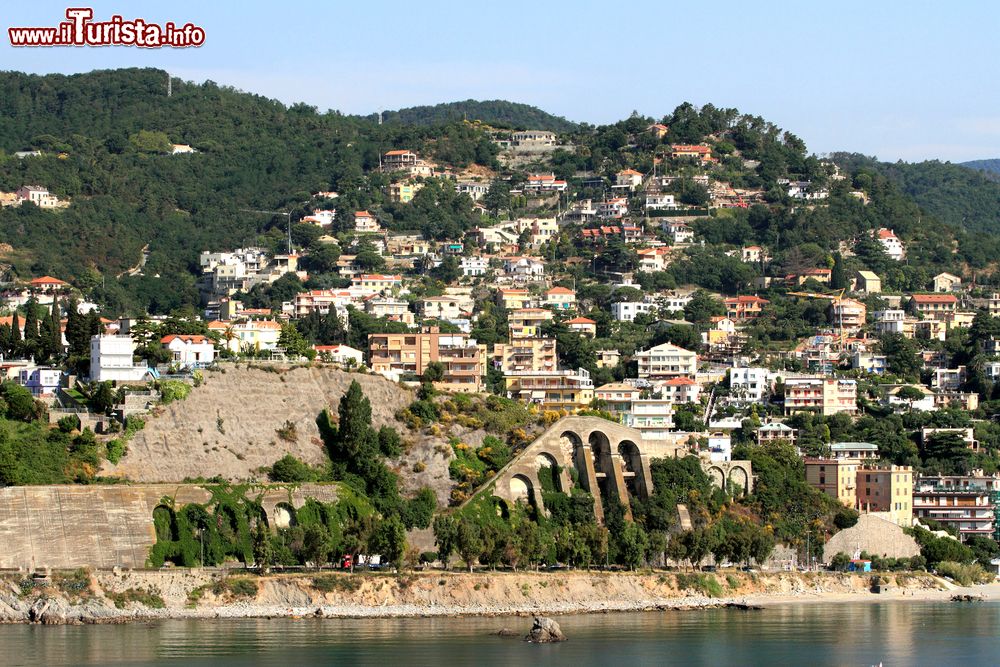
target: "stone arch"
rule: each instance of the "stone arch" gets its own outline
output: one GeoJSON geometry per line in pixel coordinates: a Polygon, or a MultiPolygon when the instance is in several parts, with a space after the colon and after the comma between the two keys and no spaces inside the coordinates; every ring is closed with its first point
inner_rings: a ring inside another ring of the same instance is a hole
{"type": "Polygon", "coordinates": [[[741,496],[748,492],[749,484],[748,476],[745,469],[735,465],[729,472],[726,490],[733,492],[738,491],[741,496]]]}
{"type": "Polygon", "coordinates": [[[179,530],[176,515],[173,509],[162,504],[155,507],[152,513],[157,541],[162,541],[167,542],[179,540],[179,530]]]}
{"type": "Polygon", "coordinates": [[[711,479],[714,485],[721,489],[725,489],[726,476],[721,468],[713,465],[708,468],[706,472],[711,479]]]}
{"type": "Polygon", "coordinates": [[[513,502],[524,502],[531,505],[533,499],[534,485],[530,479],[525,475],[521,474],[516,474],[511,477],[509,484],[510,496],[513,502]]]}
{"type": "Polygon", "coordinates": [[[624,472],[631,473],[640,474],[642,470],[642,464],[640,452],[638,445],[634,442],[630,440],[622,440],[618,446],[618,453],[622,460],[624,472]]]}
{"type": "Polygon", "coordinates": [[[280,502],[275,505],[273,512],[273,523],[276,529],[288,528],[297,525],[296,509],[286,502],[280,502]]]}
{"type": "Polygon", "coordinates": [[[494,496],[493,501],[494,506],[497,516],[505,520],[509,519],[510,513],[510,507],[506,500],[498,497],[494,496]]]}
{"type": "Polygon", "coordinates": [[[588,437],[588,442],[595,470],[599,472],[607,473],[610,466],[611,448],[610,440],[606,434],[599,430],[595,430],[590,433],[588,437]]]}
{"type": "Polygon", "coordinates": [[[566,490],[562,488],[562,482],[560,473],[561,467],[554,456],[547,452],[542,452],[536,455],[535,463],[536,475],[538,476],[541,487],[545,489],[547,480],[551,480],[553,490],[557,492],[565,492],[566,490]],[[546,476],[545,480],[542,476],[546,476]]]}
{"type": "Polygon", "coordinates": [[[564,453],[565,457],[569,460],[575,461],[578,453],[583,447],[583,442],[580,436],[575,431],[564,431],[560,436],[559,441],[560,447],[564,453]]]}

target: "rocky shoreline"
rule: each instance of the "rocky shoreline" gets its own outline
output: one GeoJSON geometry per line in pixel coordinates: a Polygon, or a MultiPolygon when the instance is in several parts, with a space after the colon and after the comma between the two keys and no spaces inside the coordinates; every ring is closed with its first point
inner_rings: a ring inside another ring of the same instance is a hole
{"type": "Polygon", "coordinates": [[[86,574],[86,580],[78,575],[73,588],[58,582],[29,587],[7,574],[0,585],[0,623],[79,624],[125,623],[169,619],[450,617],[469,616],[524,616],[655,611],[681,611],[725,607],[753,610],[772,603],[948,599],[957,592],[930,575],[900,575],[889,594],[874,595],[868,591],[868,577],[830,573],[718,574],[718,578],[674,573],[423,573],[411,575],[346,574],[249,576],[177,570],[86,574]],[[692,583],[710,588],[709,592],[691,589],[692,583]]]}

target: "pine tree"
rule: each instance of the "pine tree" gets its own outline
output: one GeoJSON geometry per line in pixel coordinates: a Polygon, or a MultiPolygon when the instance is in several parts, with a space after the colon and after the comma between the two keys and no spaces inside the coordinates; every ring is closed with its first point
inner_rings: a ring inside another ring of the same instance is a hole
{"type": "Polygon", "coordinates": [[[843,258],[839,252],[834,254],[834,263],[831,272],[831,289],[843,289],[847,287],[847,281],[843,258]]]}
{"type": "Polygon", "coordinates": [[[78,304],[75,297],[71,296],[67,306],[66,338],[69,348],[68,352],[70,357],[82,357],[88,355],[89,345],[89,335],[87,329],[86,316],[82,315],[78,312],[78,304]]]}

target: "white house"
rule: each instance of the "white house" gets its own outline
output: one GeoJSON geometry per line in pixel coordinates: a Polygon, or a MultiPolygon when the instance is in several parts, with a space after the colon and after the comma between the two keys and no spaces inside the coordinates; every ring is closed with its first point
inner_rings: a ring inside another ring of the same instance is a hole
{"type": "Polygon", "coordinates": [[[635,357],[638,362],[638,377],[644,379],[667,379],[672,377],[693,376],[697,373],[697,354],[670,343],[664,343],[646,350],[637,353],[635,357]]]}
{"type": "Polygon", "coordinates": [[[488,260],[484,257],[478,256],[461,257],[460,265],[464,276],[469,277],[475,277],[484,276],[488,269],[488,260]]]}
{"type": "Polygon", "coordinates": [[[737,400],[758,403],[768,396],[770,389],[769,371],[765,368],[757,367],[738,367],[730,369],[730,384],[731,396],[737,400]]]}
{"type": "Polygon", "coordinates": [[[905,249],[902,243],[892,230],[885,228],[881,228],[876,232],[876,237],[883,247],[887,255],[893,260],[900,261],[905,258],[905,249]]]}
{"type": "Polygon", "coordinates": [[[363,358],[363,351],[341,344],[339,345],[315,345],[314,348],[322,359],[344,366],[353,366],[360,367],[364,365],[363,358]]]}
{"type": "Polygon", "coordinates": [[[691,243],[694,238],[694,232],[685,222],[672,221],[662,222],[662,229],[670,235],[675,244],[686,243],[691,243]]]}
{"type": "Polygon", "coordinates": [[[161,338],[161,344],[171,352],[172,363],[191,368],[211,365],[215,359],[215,348],[213,342],[203,335],[169,335],[161,338]]]}
{"type": "Polygon", "coordinates": [[[131,336],[102,336],[96,335],[91,337],[90,374],[91,380],[95,382],[113,381],[120,382],[141,382],[146,376],[149,369],[143,364],[134,364],[133,359],[135,344],[131,336]]]}
{"type": "Polygon", "coordinates": [[[55,394],[60,385],[62,371],[56,368],[38,367],[20,369],[18,373],[18,383],[28,389],[34,397],[51,396],[55,394]]]}
{"type": "Polygon", "coordinates": [[[645,199],[645,206],[646,210],[668,210],[678,208],[675,199],[675,195],[664,193],[647,193],[645,199]]]}

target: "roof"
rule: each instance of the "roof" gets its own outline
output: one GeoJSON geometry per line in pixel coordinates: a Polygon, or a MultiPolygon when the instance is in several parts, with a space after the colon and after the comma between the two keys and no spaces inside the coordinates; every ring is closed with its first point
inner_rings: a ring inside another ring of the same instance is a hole
{"type": "Polygon", "coordinates": [[[671,379],[664,382],[665,385],[670,386],[689,386],[698,384],[693,380],[686,377],[676,377],[671,379]]]}
{"type": "Polygon", "coordinates": [[[595,391],[619,391],[623,390],[634,391],[639,391],[638,388],[626,383],[620,382],[613,382],[597,387],[595,391]]]}
{"type": "Polygon", "coordinates": [[[43,277],[32,279],[29,283],[33,285],[50,284],[56,284],[63,285],[67,284],[66,282],[56,278],[49,276],[43,276],[43,277]]]}
{"type": "Polygon", "coordinates": [[[402,277],[398,275],[370,274],[362,274],[362,275],[353,279],[355,281],[376,280],[397,281],[401,281],[402,277]]]}
{"type": "Polygon", "coordinates": [[[689,152],[708,153],[712,150],[708,146],[694,145],[673,145],[671,149],[675,152],[689,152]]]}
{"type": "Polygon", "coordinates": [[[842,442],[840,443],[835,443],[831,445],[831,450],[835,451],[846,450],[854,450],[877,451],[879,447],[875,444],[863,442],[842,442]]]}
{"type": "Polygon", "coordinates": [[[576,294],[573,290],[560,286],[556,286],[548,290],[545,294],[576,294]]]}
{"type": "Polygon", "coordinates": [[[399,149],[395,150],[392,150],[385,153],[386,156],[406,155],[411,153],[411,151],[406,149],[399,149]]]}
{"type": "Polygon", "coordinates": [[[858,273],[859,276],[866,280],[880,280],[879,276],[872,271],[864,270],[859,270],[858,273]]]}
{"type": "Polygon", "coordinates": [[[619,172],[618,175],[637,175],[641,176],[642,174],[641,172],[631,169],[626,169],[624,170],[619,172]]]}
{"type": "Polygon", "coordinates": [[[892,230],[885,228],[880,228],[878,231],[878,238],[884,239],[897,238],[892,230]]]}
{"type": "Polygon", "coordinates": [[[355,217],[373,217],[372,214],[365,210],[361,211],[358,211],[354,213],[355,217]]]}
{"type": "Polygon", "coordinates": [[[725,304],[749,304],[753,303],[766,304],[771,303],[767,300],[754,295],[742,295],[725,299],[725,304]]]}
{"type": "Polygon", "coordinates": [[[595,321],[585,317],[577,317],[570,320],[565,321],[565,324],[596,324],[595,321]]]}
{"type": "Polygon", "coordinates": [[[551,180],[555,180],[555,174],[533,174],[528,176],[528,181],[536,181],[551,180]]]}
{"type": "Polygon", "coordinates": [[[954,295],[946,294],[911,294],[911,299],[917,303],[925,303],[929,304],[934,303],[957,303],[958,299],[954,295]]]}
{"type": "Polygon", "coordinates": [[[185,343],[190,344],[201,344],[209,342],[205,336],[201,335],[189,335],[181,334],[179,335],[168,335],[161,338],[160,342],[163,344],[168,344],[176,340],[180,340],[185,343]]]}

